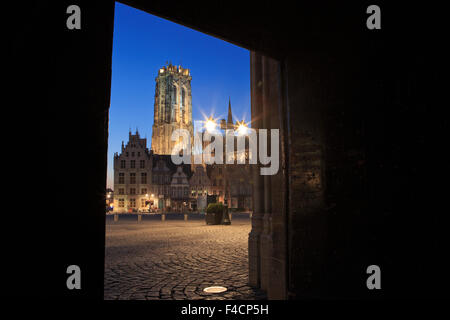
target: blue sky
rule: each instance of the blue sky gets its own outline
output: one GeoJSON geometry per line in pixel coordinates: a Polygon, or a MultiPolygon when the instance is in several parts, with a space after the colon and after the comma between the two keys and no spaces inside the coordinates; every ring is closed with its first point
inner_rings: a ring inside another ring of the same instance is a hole
{"type": "Polygon", "coordinates": [[[158,70],[168,61],[175,65],[181,65],[190,70],[192,78],[191,85],[192,90],[193,120],[203,120],[202,114],[212,115],[216,118],[226,118],[229,96],[231,101],[234,120],[250,120],[250,51],[229,43],[116,2],[115,13],[112,66],[111,104],[109,118],[108,179],[108,187],[113,187],[113,154],[120,151],[122,141],[127,142],[129,129],[134,132],[137,127],[142,137],[147,136],[149,149],[150,148],[152,131],[155,85],[155,80],[158,70]]]}

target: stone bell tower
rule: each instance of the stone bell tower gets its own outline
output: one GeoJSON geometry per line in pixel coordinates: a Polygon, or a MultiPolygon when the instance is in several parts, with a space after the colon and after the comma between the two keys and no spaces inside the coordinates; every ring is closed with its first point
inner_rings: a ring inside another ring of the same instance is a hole
{"type": "Polygon", "coordinates": [[[174,147],[179,142],[175,141],[171,141],[172,132],[177,129],[185,129],[189,131],[192,146],[193,140],[192,105],[191,80],[190,71],[179,66],[175,66],[169,64],[159,69],[156,79],[154,110],[154,121],[152,129],[152,139],[151,148],[155,154],[170,155],[174,147]]]}

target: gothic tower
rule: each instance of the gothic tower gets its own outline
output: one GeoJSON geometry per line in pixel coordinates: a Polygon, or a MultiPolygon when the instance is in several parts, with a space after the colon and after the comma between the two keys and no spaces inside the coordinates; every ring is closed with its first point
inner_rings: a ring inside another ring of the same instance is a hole
{"type": "Polygon", "coordinates": [[[191,80],[189,69],[185,69],[180,66],[175,66],[169,64],[159,70],[156,80],[154,110],[154,120],[152,132],[152,143],[151,148],[155,154],[170,155],[174,147],[179,142],[175,141],[171,141],[172,132],[177,129],[185,129],[189,131],[192,146],[193,140],[191,80]]]}

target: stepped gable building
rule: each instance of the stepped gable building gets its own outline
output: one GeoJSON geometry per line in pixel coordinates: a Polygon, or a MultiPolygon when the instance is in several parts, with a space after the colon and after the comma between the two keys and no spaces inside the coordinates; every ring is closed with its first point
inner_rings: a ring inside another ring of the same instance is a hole
{"type": "Polygon", "coordinates": [[[140,208],[146,208],[146,203],[149,199],[149,194],[151,186],[152,158],[150,152],[146,145],[147,143],[147,138],[141,138],[137,130],[135,134],[129,133],[129,140],[125,147],[122,140],[121,153],[114,153],[114,211],[120,213],[131,212],[136,211],[140,208]]]}
{"type": "Polygon", "coordinates": [[[207,203],[207,196],[212,194],[211,186],[211,182],[207,173],[207,171],[203,165],[194,165],[194,171],[189,181],[190,188],[191,208],[194,210],[205,210],[207,203]]]}
{"type": "Polygon", "coordinates": [[[176,172],[172,175],[171,188],[171,208],[173,211],[182,212],[188,211],[190,207],[190,194],[189,181],[191,177],[192,173],[190,169],[190,165],[180,165],[176,167],[176,172]]]}
{"type": "Polygon", "coordinates": [[[157,155],[153,154],[152,183],[152,194],[154,194],[155,202],[154,204],[156,208],[160,208],[161,209],[170,207],[170,195],[171,193],[170,186],[173,172],[175,171],[173,164],[170,160],[170,156],[157,155]]]}
{"type": "Polygon", "coordinates": [[[179,66],[174,66],[170,64],[159,69],[156,79],[154,109],[154,121],[152,129],[152,141],[151,148],[154,154],[165,155],[170,155],[174,147],[179,142],[175,141],[171,141],[172,132],[177,129],[185,129],[189,131],[192,145],[193,140],[192,104],[191,81],[190,71],[179,66]]]}
{"type": "Polygon", "coordinates": [[[154,194],[155,202],[155,208],[165,211],[169,210],[178,211],[182,211],[189,207],[189,183],[188,181],[192,175],[191,167],[189,164],[175,165],[171,160],[171,155],[158,155],[152,153],[153,162],[152,175],[152,193],[154,194]]]}

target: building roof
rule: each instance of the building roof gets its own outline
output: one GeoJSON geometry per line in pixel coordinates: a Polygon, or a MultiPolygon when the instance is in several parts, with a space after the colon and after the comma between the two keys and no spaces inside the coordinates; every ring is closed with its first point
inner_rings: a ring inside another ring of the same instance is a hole
{"type": "Polygon", "coordinates": [[[228,125],[229,124],[233,124],[233,121],[231,107],[231,101],[229,97],[228,115],[227,120],[228,125]]]}
{"type": "Polygon", "coordinates": [[[153,168],[155,168],[157,164],[158,161],[164,161],[164,162],[169,170],[170,170],[171,174],[175,173],[177,169],[177,167],[181,166],[183,171],[187,176],[187,179],[191,177],[193,173],[191,169],[191,165],[189,164],[185,164],[177,165],[173,163],[171,159],[171,155],[163,155],[153,154],[153,168]]]}

